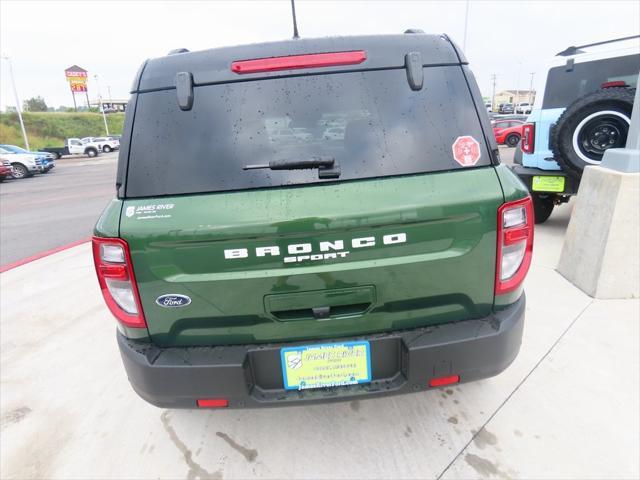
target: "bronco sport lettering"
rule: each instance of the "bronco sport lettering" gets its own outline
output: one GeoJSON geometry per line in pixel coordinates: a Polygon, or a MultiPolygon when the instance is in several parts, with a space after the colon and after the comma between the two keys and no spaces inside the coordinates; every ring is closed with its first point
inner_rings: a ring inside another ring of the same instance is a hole
{"type": "MultiPolygon", "coordinates": [[[[284,258],[285,263],[307,260],[313,260],[334,259],[339,257],[343,258],[350,253],[344,250],[345,240],[335,240],[333,241],[324,241],[319,243],[319,248],[320,252],[328,252],[333,251],[336,253],[313,254],[313,245],[310,243],[296,244],[288,245],[286,248],[287,253],[291,255],[304,254],[311,254],[294,257],[289,256],[284,258]]],[[[255,257],[274,256],[281,256],[280,246],[269,246],[267,247],[255,247],[255,257]]],[[[351,247],[355,248],[372,247],[376,245],[376,238],[372,236],[370,237],[355,238],[351,240],[351,247]]],[[[224,252],[225,259],[246,258],[250,257],[248,248],[238,248],[236,249],[226,249],[224,252]]],[[[390,245],[406,242],[406,233],[383,235],[382,239],[383,245],[390,245]]]]}

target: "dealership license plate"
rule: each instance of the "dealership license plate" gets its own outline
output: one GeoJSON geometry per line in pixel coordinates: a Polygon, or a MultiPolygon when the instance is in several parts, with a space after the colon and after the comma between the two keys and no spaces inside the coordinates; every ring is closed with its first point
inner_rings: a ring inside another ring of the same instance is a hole
{"type": "Polygon", "coordinates": [[[561,176],[534,176],[532,182],[532,191],[553,192],[563,192],[565,188],[565,177],[561,176]]]}
{"type": "Polygon", "coordinates": [[[281,349],[281,358],[285,390],[298,390],[359,384],[371,382],[370,346],[368,341],[354,341],[350,342],[290,347],[281,349]]]}

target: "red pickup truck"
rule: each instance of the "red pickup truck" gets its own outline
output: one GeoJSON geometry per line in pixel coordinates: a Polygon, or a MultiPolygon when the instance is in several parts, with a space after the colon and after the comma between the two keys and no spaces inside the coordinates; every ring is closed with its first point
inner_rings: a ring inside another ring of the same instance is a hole
{"type": "Polygon", "coordinates": [[[522,130],[524,122],[516,120],[502,120],[493,122],[493,130],[495,138],[498,144],[503,144],[511,147],[515,147],[522,137],[522,130]]]}

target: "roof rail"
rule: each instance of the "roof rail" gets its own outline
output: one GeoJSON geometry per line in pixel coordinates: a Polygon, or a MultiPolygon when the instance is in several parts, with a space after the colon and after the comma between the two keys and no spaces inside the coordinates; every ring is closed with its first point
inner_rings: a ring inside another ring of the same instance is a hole
{"type": "Polygon", "coordinates": [[[184,48],[178,48],[170,51],[169,51],[167,55],[171,55],[183,53],[188,53],[189,51],[188,49],[184,48]]]}
{"type": "Polygon", "coordinates": [[[640,38],[640,35],[634,35],[636,36],[631,36],[599,42],[577,46],[571,46],[560,52],[555,55],[558,56],[569,56],[578,54],[585,53],[585,52],[579,49],[584,48],[597,46],[636,38],[640,38]]]}

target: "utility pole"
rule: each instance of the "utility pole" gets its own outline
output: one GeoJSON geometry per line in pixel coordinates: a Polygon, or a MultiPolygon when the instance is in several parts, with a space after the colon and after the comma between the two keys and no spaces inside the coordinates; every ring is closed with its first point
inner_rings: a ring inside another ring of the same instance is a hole
{"type": "Polygon", "coordinates": [[[496,83],[496,79],[497,77],[495,73],[491,75],[492,81],[492,102],[491,100],[492,106],[492,111],[496,110],[495,109],[495,99],[496,83]]]}
{"type": "Polygon", "coordinates": [[[18,95],[14,77],[13,73],[11,60],[8,56],[3,54],[1,58],[6,60],[9,66],[9,71],[13,89],[16,105],[16,109],[18,116],[23,138],[25,145],[26,150],[29,151],[30,149],[26,132],[22,116],[21,109],[20,101],[18,95]]]}
{"type": "Polygon", "coordinates": [[[470,1],[466,0],[465,15],[464,30],[463,43],[463,47],[462,51],[466,53],[467,34],[468,18],[470,1]]]}
{"type": "Polygon", "coordinates": [[[297,24],[296,14],[295,7],[295,0],[291,0],[292,19],[293,21],[293,38],[295,39],[299,38],[299,34],[297,24]]]}
{"type": "Polygon", "coordinates": [[[107,123],[106,115],[104,111],[102,100],[99,83],[97,73],[96,75],[95,73],[94,78],[96,80],[96,84],[98,92],[98,99],[100,112],[102,113],[105,128],[106,134],[106,136],[109,136],[108,124],[107,123]]]}
{"type": "Polygon", "coordinates": [[[529,98],[529,104],[532,105],[533,103],[532,95],[533,93],[532,86],[533,88],[533,80],[535,73],[536,72],[530,72],[530,79],[529,98]]]}
{"type": "Polygon", "coordinates": [[[516,82],[516,92],[514,100],[514,114],[517,114],[517,109],[519,101],[519,81],[522,67],[522,63],[518,61],[518,70],[516,82]]]}

